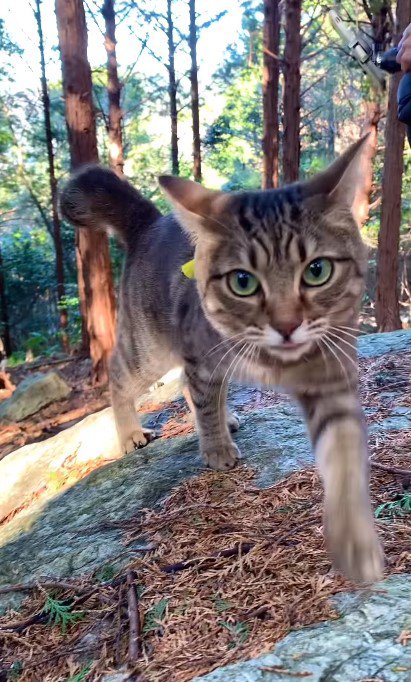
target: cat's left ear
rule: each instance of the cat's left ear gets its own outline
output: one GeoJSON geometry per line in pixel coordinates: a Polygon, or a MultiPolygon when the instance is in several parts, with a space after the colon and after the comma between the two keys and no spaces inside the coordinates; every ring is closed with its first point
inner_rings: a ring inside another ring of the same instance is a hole
{"type": "Polygon", "coordinates": [[[370,133],[369,133],[352,145],[324,171],[318,174],[312,179],[302,184],[303,193],[307,197],[318,195],[327,195],[331,203],[351,210],[356,218],[356,204],[359,198],[364,196],[368,165],[371,159],[370,133]]]}
{"type": "Polygon", "coordinates": [[[159,177],[159,183],[162,188],[173,205],[183,227],[188,232],[195,237],[206,232],[221,232],[221,224],[217,221],[213,219],[212,214],[224,198],[226,196],[223,192],[210,190],[197,183],[190,180],[172,176],[165,175],[159,177]]]}

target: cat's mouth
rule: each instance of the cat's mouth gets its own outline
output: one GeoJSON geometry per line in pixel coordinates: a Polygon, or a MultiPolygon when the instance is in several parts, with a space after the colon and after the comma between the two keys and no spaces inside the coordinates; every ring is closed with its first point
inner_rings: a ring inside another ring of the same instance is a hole
{"type": "Polygon", "coordinates": [[[284,341],[280,346],[276,346],[277,348],[282,349],[296,349],[301,348],[306,345],[308,345],[306,341],[302,342],[284,341]]]}

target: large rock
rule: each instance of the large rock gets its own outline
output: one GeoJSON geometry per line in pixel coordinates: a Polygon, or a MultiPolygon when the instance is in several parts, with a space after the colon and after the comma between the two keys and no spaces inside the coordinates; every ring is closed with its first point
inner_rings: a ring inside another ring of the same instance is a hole
{"type": "MultiPolygon", "coordinates": [[[[72,487],[64,491],[52,489],[42,493],[0,529],[0,584],[18,582],[42,575],[70,576],[87,572],[120,555],[123,561],[127,559],[119,532],[109,527],[109,522],[135,516],[141,509],[153,506],[167,495],[173,486],[200,472],[203,467],[198,451],[196,434],[156,441],[146,447],[98,469],[72,487]]],[[[244,455],[244,461],[259,471],[258,482],[261,486],[267,486],[299,468],[311,464],[313,460],[303,423],[290,405],[277,408],[270,408],[248,413],[241,430],[236,434],[236,440],[244,455]]],[[[5,481],[13,475],[13,487],[7,501],[9,507],[17,504],[20,495],[34,498],[34,491],[45,479],[52,482],[56,464],[78,444],[83,455],[96,451],[93,441],[93,424],[90,416],[85,421],[90,429],[90,438],[80,437],[80,423],[73,428],[75,435],[62,447],[63,440],[59,440],[68,430],[45,442],[24,447],[0,461],[0,482],[5,481]],[[39,445],[46,449],[46,455],[42,459],[39,445]],[[55,451],[52,441],[61,443],[55,451]],[[35,486],[36,468],[40,469],[35,486]],[[30,447],[35,455],[30,456],[30,447]]],[[[116,445],[111,409],[93,416],[101,432],[96,438],[103,451],[105,442],[109,453],[116,445]]],[[[7,483],[2,483],[1,495],[3,508],[7,494],[7,483]]],[[[1,597],[0,605],[6,603],[1,597]]]]}
{"type": "Polygon", "coordinates": [[[18,422],[35,413],[52,402],[64,399],[70,394],[71,389],[61,376],[55,372],[49,372],[45,374],[40,373],[34,374],[28,377],[21,382],[11,397],[0,404],[0,421],[9,422],[18,422]]]}
{"type": "Polygon", "coordinates": [[[274,648],[272,653],[247,661],[221,668],[201,677],[194,678],[193,682],[282,682],[304,677],[311,682],[358,682],[362,680],[392,682],[409,682],[411,678],[411,645],[405,646],[398,641],[401,630],[411,629],[411,602],[410,575],[393,577],[379,584],[377,593],[354,595],[345,595],[336,600],[341,612],[340,620],[324,623],[299,630],[288,635],[274,648]],[[277,671],[269,672],[270,667],[277,671]]]}
{"type": "Polygon", "coordinates": [[[111,407],[94,414],[90,415],[74,426],[61,432],[48,440],[27,445],[11,453],[0,461],[0,520],[4,519],[17,507],[23,506],[37,491],[43,491],[37,498],[43,505],[49,499],[55,496],[56,492],[53,482],[57,473],[66,462],[74,459],[79,466],[91,460],[101,460],[101,462],[117,458],[119,454],[118,442],[111,407]]]}

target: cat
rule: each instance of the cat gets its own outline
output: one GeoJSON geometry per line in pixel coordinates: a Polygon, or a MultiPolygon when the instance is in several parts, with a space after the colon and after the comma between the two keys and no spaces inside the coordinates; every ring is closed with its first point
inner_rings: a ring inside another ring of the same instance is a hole
{"type": "Polygon", "coordinates": [[[357,393],[358,378],[356,340],[360,307],[368,258],[352,209],[361,178],[361,164],[368,138],[362,138],[331,164],[329,168],[309,180],[273,190],[233,192],[212,191],[192,181],[170,176],[159,177],[159,182],[175,209],[175,213],[165,217],[126,180],[99,166],[85,167],[70,179],[61,197],[62,214],[75,225],[94,229],[112,229],[125,245],[126,255],[120,295],[117,342],[111,361],[110,381],[112,403],[122,451],[127,453],[148,443],[135,411],[134,400],[171,367],[182,364],[196,423],[203,462],[214,469],[229,470],[241,456],[229,432],[239,425],[226,408],[227,386],[232,377],[269,386],[280,386],[293,395],[303,409],[325,490],[324,521],[325,534],[335,567],[355,581],[374,581],[382,575],[383,557],[374,526],[368,489],[367,431],[357,393]],[[181,268],[193,259],[195,280],[184,275],[181,268]]]}

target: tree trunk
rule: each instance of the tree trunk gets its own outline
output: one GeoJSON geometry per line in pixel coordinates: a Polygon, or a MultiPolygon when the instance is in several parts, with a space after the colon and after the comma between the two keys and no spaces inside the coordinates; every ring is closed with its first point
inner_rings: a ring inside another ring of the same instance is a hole
{"type": "Polygon", "coordinates": [[[64,265],[63,250],[61,236],[61,225],[58,213],[58,192],[54,161],[53,138],[51,126],[50,103],[46,73],[44,50],[44,42],[41,17],[41,0],[35,0],[36,3],[35,14],[38,32],[41,70],[41,83],[46,145],[47,151],[52,214],[53,236],[56,258],[56,269],[57,291],[59,314],[59,323],[61,334],[61,341],[63,349],[68,353],[69,347],[69,342],[67,332],[68,317],[67,310],[63,303],[65,296],[64,273],[64,265]]]}
{"type": "Polygon", "coordinates": [[[262,143],[263,151],[263,174],[262,185],[263,189],[274,188],[278,186],[278,162],[279,140],[278,109],[279,63],[278,57],[280,34],[279,11],[279,0],[264,0],[263,62],[263,139],[262,143]]]}
{"type": "MultiPolygon", "coordinates": [[[[65,111],[68,133],[72,170],[83,164],[98,161],[95,115],[92,98],[91,72],[87,57],[87,33],[84,9],[82,0],[55,0],[55,5],[61,54],[65,111]]],[[[107,381],[109,358],[114,344],[115,334],[115,308],[111,266],[107,235],[80,227],[77,232],[77,250],[78,282],[82,316],[86,320],[93,371],[93,381],[100,383],[107,381]]]]}
{"type": "Polygon", "coordinates": [[[378,138],[378,127],[381,117],[381,107],[379,102],[375,99],[364,103],[365,114],[364,121],[364,125],[362,126],[361,135],[370,134],[369,140],[367,146],[367,154],[363,154],[361,174],[362,180],[353,205],[352,211],[359,224],[363,225],[367,220],[369,216],[370,202],[373,186],[373,162],[377,152],[378,138]]]}
{"type": "Polygon", "coordinates": [[[172,15],[172,0],[167,0],[167,33],[169,60],[168,66],[169,82],[169,101],[171,125],[171,151],[172,175],[179,175],[178,133],[177,91],[176,75],[175,70],[175,55],[174,32],[174,27],[172,15]]]}
{"type": "Polygon", "coordinates": [[[12,344],[11,339],[8,313],[7,298],[5,288],[4,268],[1,250],[0,248],[0,306],[1,304],[0,319],[1,327],[0,334],[4,343],[4,349],[7,356],[10,356],[12,352],[12,344]]]}
{"type": "Polygon", "coordinates": [[[197,59],[197,34],[196,17],[195,0],[189,0],[190,19],[189,36],[189,42],[191,61],[190,79],[191,89],[192,131],[193,129],[193,172],[194,180],[198,182],[202,182],[201,157],[201,144],[200,133],[199,110],[198,70],[197,59]]]}
{"type": "Polygon", "coordinates": [[[301,0],[286,0],[285,11],[285,35],[284,68],[283,120],[283,176],[286,183],[297,181],[299,175],[300,151],[300,84],[301,76],[300,71],[302,44],[301,35],[301,0]]]}
{"type": "MultiPolygon", "coordinates": [[[[398,284],[398,255],[400,238],[402,181],[405,126],[397,120],[397,87],[402,74],[397,74],[389,78],[389,90],[388,107],[385,132],[385,153],[382,183],[382,205],[377,257],[376,318],[379,331],[391,331],[402,328],[399,305],[398,284]]],[[[404,29],[411,21],[411,0],[397,0],[396,19],[397,23],[394,44],[398,43],[404,29]]]]}
{"type": "Polygon", "coordinates": [[[109,159],[111,168],[120,176],[123,174],[124,160],[122,123],[123,117],[123,112],[120,105],[121,90],[122,86],[118,77],[118,72],[116,52],[115,19],[114,0],[104,0],[102,8],[102,14],[105,21],[105,47],[107,54],[107,73],[108,77],[107,86],[109,105],[109,122],[108,126],[109,144],[109,159]]]}

